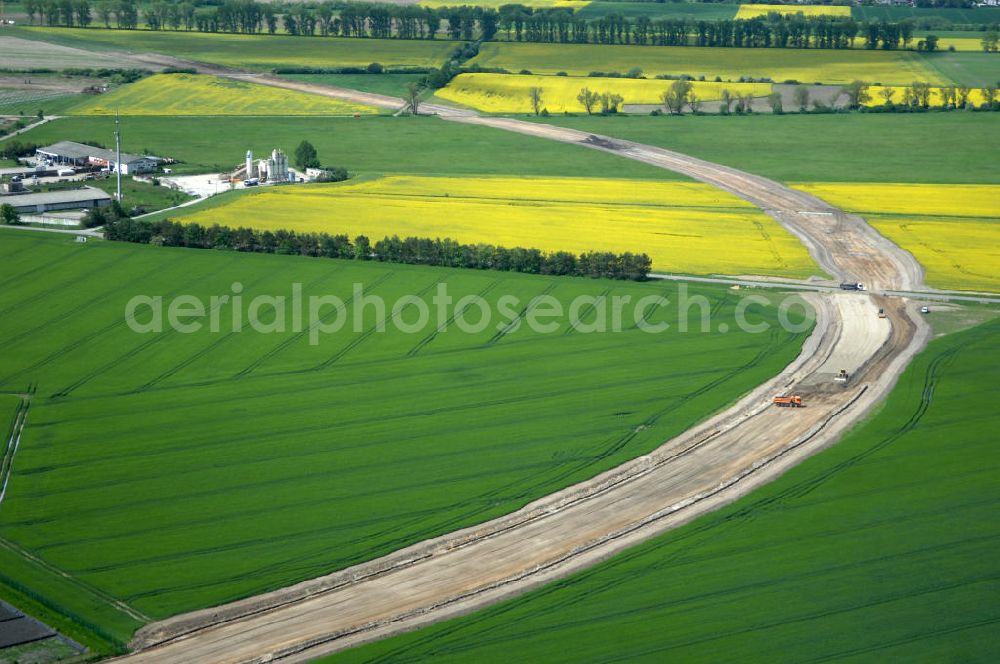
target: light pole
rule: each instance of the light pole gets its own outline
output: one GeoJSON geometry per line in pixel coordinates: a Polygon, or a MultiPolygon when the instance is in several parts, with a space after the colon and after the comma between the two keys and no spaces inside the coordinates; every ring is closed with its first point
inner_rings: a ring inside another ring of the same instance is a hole
{"type": "Polygon", "coordinates": [[[117,191],[116,198],[120,204],[122,200],[121,185],[121,159],[120,136],[120,123],[118,110],[116,108],[115,127],[116,157],[116,165],[115,165],[117,185],[117,191]]]}

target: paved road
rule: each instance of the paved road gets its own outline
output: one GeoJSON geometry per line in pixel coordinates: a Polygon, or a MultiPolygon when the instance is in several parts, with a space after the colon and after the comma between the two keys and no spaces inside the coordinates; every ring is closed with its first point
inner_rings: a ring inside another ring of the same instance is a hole
{"type": "Polygon", "coordinates": [[[44,117],[18,130],[12,132],[0,138],[0,141],[15,137],[53,120],[57,119],[61,116],[42,116],[44,117]]]}
{"type": "MultiPolygon", "coordinates": [[[[593,479],[548,496],[508,516],[426,542],[352,568],[268,594],[152,624],[138,631],[132,645],[142,650],[125,658],[131,662],[222,662],[301,661],[475,609],[578,570],[739,497],[832,442],[888,393],[901,371],[929,337],[929,329],[905,299],[864,293],[831,295],[805,293],[818,311],[817,326],[797,359],[778,376],[753,391],[734,406],[640,458],[593,479]],[[825,373],[830,356],[856,369],[849,384],[833,383],[825,373]],[[781,410],[770,405],[771,395],[781,392],[803,394],[808,408],[781,410]],[[888,333],[884,321],[871,314],[880,306],[889,312],[888,333]],[[869,343],[853,343],[860,333],[869,343]]],[[[684,173],[752,201],[798,236],[826,271],[838,279],[864,281],[875,290],[914,290],[922,287],[922,271],[914,259],[874,231],[862,219],[848,215],[811,196],[766,179],[662,149],[509,118],[486,118],[448,109],[443,118],[582,145],[684,173]]],[[[365,92],[351,99],[377,101],[365,92]]],[[[348,98],[332,88],[328,94],[348,98]]]]}
{"type": "Polygon", "coordinates": [[[82,236],[86,236],[92,238],[103,239],[102,229],[100,227],[88,229],[73,229],[51,228],[17,225],[13,226],[0,224],[0,229],[13,230],[30,231],[52,233],[82,236]]]}

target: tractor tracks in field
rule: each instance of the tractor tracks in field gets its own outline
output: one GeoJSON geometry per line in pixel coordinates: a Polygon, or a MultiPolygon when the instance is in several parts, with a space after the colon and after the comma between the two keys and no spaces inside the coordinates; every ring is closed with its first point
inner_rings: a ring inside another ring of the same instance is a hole
{"type": "MultiPolygon", "coordinates": [[[[138,662],[229,662],[302,661],[470,612],[578,571],[739,498],[832,443],[888,394],[903,369],[929,338],[929,329],[905,297],[875,297],[867,293],[803,294],[818,312],[816,326],[796,359],[780,373],[724,410],[639,458],[533,502],[510,514],[407,547],[380,558],[273,592],[150,624],[136,632],[128,660],[138,662]],[[849,329],[879,337],[886,323],[864,313],[871,307],[847,306],[841,298],[863,298],[886,309],[892,327],[879,347],[855,350],[849,329]],[[829,357],[845,357],[857,368],[850,384],[834,385],[820,371],[829,357]],[[769,402],[779,392],[803,394],[807,408],[777,410],[769,402]]],[[[838,280],[867,282],[873,290],[914,290],[922,286],[922,270],[913,258],[877,233],[859,217],[848,215],[817,198],[763,178],[664,149],[560,127],[425,105],[423,109],[449,120],[579,145],[679,172],[732,193],[758,206],[801,240],[818,263],[838,280]]],[[[324,95],[387,107],[391,103],[368,94],[298,83],[296,89],[322,88],[324,95]]],[[[242,73],[238,77],[260,83],[291,87],[280,78],[242,73]]]]}

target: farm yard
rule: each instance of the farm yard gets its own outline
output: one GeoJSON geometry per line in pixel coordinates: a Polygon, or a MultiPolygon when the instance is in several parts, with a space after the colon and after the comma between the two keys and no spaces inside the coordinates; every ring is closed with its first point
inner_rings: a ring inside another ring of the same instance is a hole
{"type": "Polygon", "coordinates": [[[57,631],[58,648],[0,645],[0,663],[66,658],[68,664],[121,655],[123,664],[320,661],[718,661],[721,652],[770,661],[997,660],[996,455],[991,442],[1000,333],[1000,114],[1000,57],[980,48],[996,9],[779,5],[783,20],[768,5],[530,0],[524,12],[487,0],[474,10],[432,0],[396,7],[248,2],[139,5],[134,30],[96,27],[130,21],[127,5],[92,5],[90,22],[43,4],[29,28],[25,2],[5,5],[18,24],[0,26],[0,125],[6,133],[44,121],[0,143],[0,330],[0,422],[0,599],[57,631]],[[817,47],[849,17],[912,17],[910,46],[865,48],[870,29],[888,40],[898,25],[861,25],[852,48],[817,47]],[[808,48],[751,46],[750,25],[775,36],[781,27],[807,26],[808,48]],[[662,100],[678,76],[689,77],[703,112],[662,100]],[[581,89],[621,97],[621,109],[583,108],[581,89]],[[846,107],[852,81],[870,84],[859,108],[846,107]],[[745,47],[640,46],[689,40],[745,47]],[[930,33],[940,37],[938,53],[913,51],[930,33]],[[926,89],[929,109],[901,103],[926,89]],[[128,167],[119,197],[114,161],[128,167]],[[738,109],[717,112],[727,90],[738,109]]]}
{"type": "Polygon", "coordinates": [[[186,74],[158,74],[116,89],[68,111],[72,115],[112,115],[117,111],[130,115],[183,116],[221,116],[234,115],[253,116],[338,115],[371,114],[378,112],[374,108],[295,91],[217,77],[186,74]]]}
{"type": "Polygon", "coordinates": [[[609,179],[541,178],[433,178],[395,176],[351,183],[253,192],[220,206],[213,205],[200,212],[193,207],[176,218],[183,223],[214,224],[300,231],[359,234],[380,238],[386,235],[446,237],[465,243],[492,243],[509,247],[534,247],[548,251],[566,250],[578,253],[593,250],[623,252],[639,246],[653,259],[654,270],[700,274],[762,274],[778,276],[807,277],[820,271],[798,241],[771,219],[746,202],[704,184],[609,179]]]}
{"type": "MultiPolygon", "coordinates": [[[[793,357],[804,336],[776,329],[766,334],[649,334],[637,329],[616,334],[571,333],[563,326],[549,335],[492,325],[476,334],[432,327],[419,334],[376,330],[378,313],[370,306],[358,320],[364,334],[333,334],[312,346],[306,333],[251,334],[216,333],[136,335],[120,314],[133,292],[110,285],[136,282],[144,293],[219,295],[242,282],[244,302],[257,295],[279,295],[301,282],[305,295],[335,293],[349,301],[354,282],[391,301],[407,294],[429,300],[443,282],[455,299],[478,293],[495,305],[500,294],[515,294],[524,300],[547,293],[565,304],[578,295],[675,295],[677,287],[552,278],[285,257],[158,249],[113,243],[77,245],[68,239],[7,234],[0,248],[5,283],[45,270],[48,279],[0,294],[0,308],[20,312],[2,320],[6,351],[0,371],[0,389],[10,393],[34,385],[30,421],[1,516],[3,577],[20,579],[44,600],[121,644],[137,625],[134,615],[162,617],[295,582],[394,550],[400,546],[499,514],[649,450],[771,374],[793,357]],[[39,561],[16,556],[29,549],[39,561]]],[[[707,297],[720,320],[730,320],[736,301],[724,287],[691,287],[692,294],[707,297]]],[[[677,308],[650,317],[677,326],[677,308]]],[[[774,307],[760,307],[760,318],[774,322],[774,307]]]]}

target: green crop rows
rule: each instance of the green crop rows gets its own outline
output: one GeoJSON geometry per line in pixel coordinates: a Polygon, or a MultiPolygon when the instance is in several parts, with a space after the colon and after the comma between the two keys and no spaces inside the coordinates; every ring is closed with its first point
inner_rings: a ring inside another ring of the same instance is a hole
{"type": "Polygon", "coordinates": [[[739,80],[741,76],[768,77],[777,82],[796,80],[802,83],[842,84],[858,79],[874,82],[908,84],[915,80],[939,84],[949,83],[947,78],[928,66],[917,53],[904,51],[871,51],[863,49],[828,50],[816,49],[719,48],[616,45],[521,43],[491,42],[483,45],[472,63],[487,67],[501,67],[514,72],[526,69],[538,74],[553,74],[564,71],[572,75],[586,75],[593,71],[624,73],[637,66],[649,77],[661,74],[704,76],[710,81],[719,76],[723,80],[739,80]]]}
{"type": "Polygon", "coordinates": [[[875,182],[989,184],[1000,183],[1000,174],[995,166],[1000,147],[997,115],[992,113],[935,113],[906,115],[878,114],[796,115],[709,116],[677,118],[663,117],[564,117],[544,121],[553,124],[659,146],[786,182],[875,182]]]}
{"type": "Polygon", "coordinates": [[[738,654],[739,661],[990,661],[995,658],[1000,596],[995,553],[1000,540],[1000,524],[995,517],[1000,497],[1000,447],[995,443],[1000,416],[995,406],[995,377],[1000,371],[1000,325],[995,322],[933,342],[907,371],[881,412],[833,447],[733,505],[618,556],[604,564],[514,600],[459,619],[348,652],[332,661],[578,662],[645,661],[717,662],[738,654]]]}
{"type": "MultiPolygon", "coordinates": [[[[674,324],[669,333],[650,334],[627,325],[621,333],[590,334],[569,330],[564,321],[555,334],[533,334],[526,326],[500,334],[494,326],[474,334],[451,328],[405,335],[392,324],[379,333],[375,305],[349,321],[343,332],[309,343],[308,329],[282,333],[234,332],[222,304],[220,332],[136,334],[126,325],[125,306],[135,296],[229,295],[240,282],[245,303],[257,294],[288,295],[296,281],[306,294],[335,294],[350,302],[355,283],[391,302],[406,294],[429,300],[443,281],[454,298],[479,293],[493,304],[504,294],[526,301],[545,292],[565,303],[579,295],[676,296],[676,285],[639,284],[115,244],[5,231],[0,248],[0,332],[6,345],[0,365],[0,393],[15,394],[37,385],[7,498],[0,509],[0,581],[71,618],[107,641],[124,642],[139,623],[273,589],[388,553],[411,543],[509,512],[541,496],[646,452],[776,372],[795,355],[803,337],[774,328],[766,334],[679,332],[677,308],[657,309],[649,320],[674,324]]],[[[732,321],[737,295],[721,287],[691,288],[709,299],[717,321],[732,321]]],[[[774,324],[777,310],[771,306],[759,314],[774,324]]]]}
{"type": "Polygon", "coordinates": [[[118,30],[38,27],[12,29],[11,34],[21,38],[48,41],[61,45],[105,52],[112,56],[114,51],[133,50],[162,53],[196,61],[267,71],[278,67],[364,67],[373,62],[378,62],[385,66],[404,66],[431,67],[440,66],[460,43],[444,40],[407,40],[316,38],[285,35],[247,35],[223,33],[163,32],[140,30],[118,30]]]}

